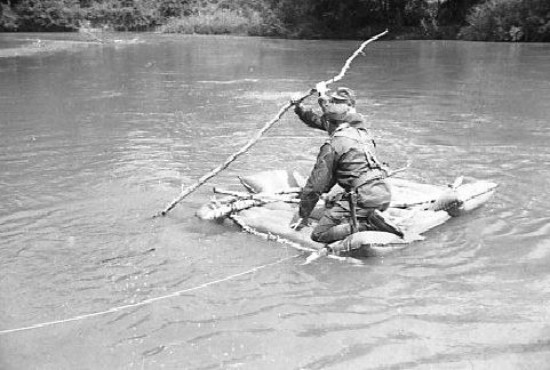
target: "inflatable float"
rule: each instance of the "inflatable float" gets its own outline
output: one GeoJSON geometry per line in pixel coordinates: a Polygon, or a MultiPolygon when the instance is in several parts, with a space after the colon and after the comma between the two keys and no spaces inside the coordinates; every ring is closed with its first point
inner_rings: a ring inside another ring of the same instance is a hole
{"type": "MultiPolygon", "coordinates": [[[[461,176],[451,185],[433,185],[419,183],[390,176],[387,180],[392,188],[392,201],[388,210],[382,212],[383,216],[396,225],[405,233],[404,239],[388,232],[372,231],[358,232],[341,241],[334,243],[345,243],[352,249],[348,254],[340,257],[368,257],[403,247],[412,242],[425,239],[423,234],[429,230],[444,223],[452,217],[456,217],[472,211],[487,202],[496,191],[497,185],[493,182],[473,180],[466,181],[461,176]]],[[[310,239],[310,235],[315,223],[323,213],[324,201],[320,200],[311,216],[311,225],[298,231],[291,229],[289,225],[298,208],[300,190],[307,180],[295,171],[273,170],[239,178],[243,188],[236,191],[213,188],[217,195],[199,209],[196,214],[201,220],[232,220],[247,232],[284,243],[305,251],[315,251],[325,246],[310,239]]],[[[330,193],[339,192],[343,190],[337,186],[330,193]]]]}

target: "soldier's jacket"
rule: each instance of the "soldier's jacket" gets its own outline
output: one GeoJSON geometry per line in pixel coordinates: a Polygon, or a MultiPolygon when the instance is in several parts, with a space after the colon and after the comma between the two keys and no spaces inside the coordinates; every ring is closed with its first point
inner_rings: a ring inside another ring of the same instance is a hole
{"type": "Polygon", "coordinates": [[[354,114],[354,117],[347,117],[349,122],[337,123],[330,138],[321,148],[315,165],[302,192],[299,212],[300,217],[307,218],[320,198],[321,194],[329,192],[334,185],[338,184],[347,191],[357,190],[358,196],[358,206],[363,208],[384,209],[389,204],[391,196],[389,188],[383,179],[386,173],[381,164],[376,158],[374,141],[364,126],[364,122],[356,117],[361,115],[354,114]]]}

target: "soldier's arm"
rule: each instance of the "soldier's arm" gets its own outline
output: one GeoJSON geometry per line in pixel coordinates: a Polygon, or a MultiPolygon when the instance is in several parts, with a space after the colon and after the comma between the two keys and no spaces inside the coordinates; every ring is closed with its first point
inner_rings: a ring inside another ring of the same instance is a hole
{"type": "Polygon", "coordinates": [[[321,118],[321,116],[312,111],[313,110],[309,108],[305,108],[302,104],[297,104],[295,107],[295,113],[297,114],[301,121],[305,123],[309,127],[321,130],[326,131],[326,129],[321,118]]]}
{"type": "Polygon", "coordinates": [[[316,205],[322,194],[328,192],[335,184],[335,180],[333,177],[333,170],[335,163],[335,153],[333,148],[328,142],[322,146],[317,158],[316,163],[302,192],[300,203],[300,208],[299,213],[300,217],[305,218],[309,217],[309,216],[316,205]]]}

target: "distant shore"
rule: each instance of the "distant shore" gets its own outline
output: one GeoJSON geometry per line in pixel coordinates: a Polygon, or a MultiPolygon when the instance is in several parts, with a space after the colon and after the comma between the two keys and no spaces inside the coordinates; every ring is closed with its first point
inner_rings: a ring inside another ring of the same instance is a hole
{"type": "MultiPolygon", "coordinates": [[[[109,33],[109,37],[103,40],[99,38],[92,38],[84,34],[82,35],[70,32],[65,34],[72,37],[62,38],[60,33],[53,33],[56,37],[55,39],[49,38],[47,39],[41,36],[48,33],[36,33],[34,38],[32,33],[27,33],[21,34],[22,38],[17,46],[0,48],[0,58],[22,57],[40,55],[46,55],[64,51],[79,51],[84,49],[101,45],[115,45],[134,44],[141,41],[136,37],[129,38],[125,33],[109,33]]],[[[9,35],[18,36],[16,32],[9,35]]]]}
{"type": "MultiPolygon", "coordinates": [[[[139,34],[151,34],[155,33],[168,35],[166,33],[158,32],[140,32],[136,33],[116,32],[66,32],[44,33],[38,32],[36,33],[2,33],[5,35],[9,35],[20,42],[16,46],[0,48],[0,58],[24,57],[29,56],[53,54],[57,52],[68,51],[79,51],[88,48],[103,45],[120,45],[140,43],[139,34]],[[51,35],[50,38],[46,38],[42,35],[51,35]],[[19,34],[22,39],[16,39],[19,34]]],[[[387,37],[382,40],[389,41],[395,41],[417,40],[434,41],[438,39],[425,39],[409,34],[399,34],[387,37]]],[[[172,35],[191,36],[193,35],[205,37],[211,36],[218,37],[222,36],[249,37],[257,37],[238,34],[187,34],[179,33],[172,35]]],[[[463,40],[453,40],[456,41],[465,41],[463,40]]]]}
{"type": "Polygon", "coordinates": [[[31,56],[39,54],[47,54],[67,50],[73,50],[85,48],[91,46],[91,42],[81,41],[55,40],[44,40],[39,39],[29,44],[25,44],[18,47],[0,49],[0,58],[31,56]]]}

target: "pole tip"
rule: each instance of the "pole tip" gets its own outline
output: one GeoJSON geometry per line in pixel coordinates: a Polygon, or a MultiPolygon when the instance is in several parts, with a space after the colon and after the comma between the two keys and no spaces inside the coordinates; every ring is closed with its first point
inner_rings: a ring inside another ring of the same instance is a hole
{"type": "Polygon", "coordinates": [[[165,216],[167,212],[166,211],[163,211],[159,212],[152,217],[153,219],[163,216],[165,216]]]}

